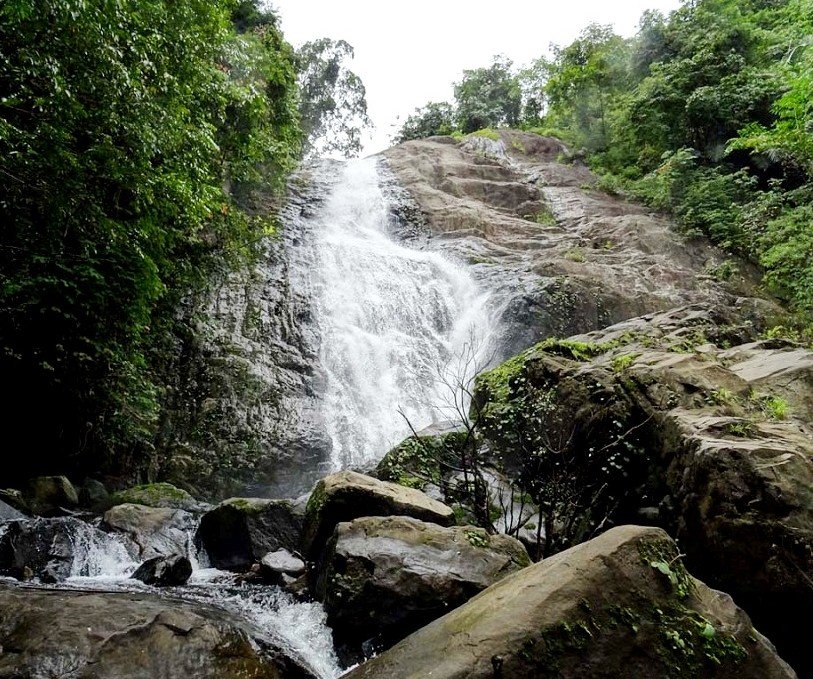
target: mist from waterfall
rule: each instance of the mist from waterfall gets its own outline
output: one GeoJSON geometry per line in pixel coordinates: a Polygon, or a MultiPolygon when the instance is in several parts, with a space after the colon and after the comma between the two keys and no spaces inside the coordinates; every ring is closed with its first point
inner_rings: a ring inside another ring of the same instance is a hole
{"type": "Polygon", "coordinates": [[[324,398],[325,423],[332,442],[331,466],[333,470],[368,466],[381,458],[387,450],[410,434],[410,426],[417,431],[433,423],[457,419],[461,404],[450,383],[466,383],[489,358],[493,322],[488,312],[487,295],[477,288],[471,275],[462,266],[438,252],[411,248],[391,237],[389,202],[381,188],[376,159],[346,162],[332,191],[316,218],[316,269],[313,273],[316,318],[321,340],[320,359],[326,374],[324,398]]]}

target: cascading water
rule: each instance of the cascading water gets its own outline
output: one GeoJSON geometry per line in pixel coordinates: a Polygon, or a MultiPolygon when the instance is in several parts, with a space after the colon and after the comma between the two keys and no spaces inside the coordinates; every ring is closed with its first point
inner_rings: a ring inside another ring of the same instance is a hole
{"type": "Polygon", "coordinates": [[[474,370],[488,359],[491,324],[486,297],[465,269],[437,252],[409,248],[395,241],[389,233],[390,212],[387,198],[381,188],[375,158],[348,162],[317,218],[315,241],[317,270],[313,272],[316,317],[321,337],[320,359],[327,376],[324,398],[324,421],[333,444],[331,463],[333,470],[370,465],[411,432],[438,421],[457,419],[467,404],[454,387],[472,379],[474,370]]]}

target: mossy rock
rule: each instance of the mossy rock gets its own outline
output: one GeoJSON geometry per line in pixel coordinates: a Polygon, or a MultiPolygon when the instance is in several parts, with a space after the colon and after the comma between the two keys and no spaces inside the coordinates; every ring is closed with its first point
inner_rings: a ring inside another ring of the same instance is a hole
{"type": "Polygon", "coordinates": [[[376,467],[374,474],[379,479],[396,483],[408,487],[423,490],[430,484],[438,486],[442,485],[443,475],[447,470],[460,468],[461,451],[466,444],[468,437],[467,432],[451,432],[434,436],[414,436],[407,438],[386,454],[376,467]]]}
{"type": "Polygon", "coordinates": [[[194,511],[201,508],[201,504],[186,491],[168,483],[162,482],[140,485],[113,493],[110,497],[111,505],[126,504],[138,504],[158,508],[164,508],[183,509],[187,511],[194,511]]]}

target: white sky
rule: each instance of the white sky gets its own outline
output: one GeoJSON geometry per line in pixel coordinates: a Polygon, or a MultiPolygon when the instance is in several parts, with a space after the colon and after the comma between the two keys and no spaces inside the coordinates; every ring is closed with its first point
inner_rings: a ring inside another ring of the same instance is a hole
{"type": "Polygon", "coordinates": [[[347,40],[355,49],[355,59],[349,67],[362,78],[367,90],[368,112],[376,127],[365,147],[365,153],[375,153],[389,146],[389,139],[400,126],[399,121],[429,101],[452,101],[452,82],[460,80],[463,70],[490,65],[493,55],[504,54],[518,65],[525,65],[535,58],[548,53],[550,44],[568,45],[588,23],[613,24],[620,34],[630,36],[635,33],[640,16],[645,9],[658,9],[666,13],[679,7],[680,0],[562,0],[555,2],[540,0],[411,0],[394,2],[363,0],[271,0],[271,5],[278,10],[286,39],[295,46],[320,37],[347,40]]]}

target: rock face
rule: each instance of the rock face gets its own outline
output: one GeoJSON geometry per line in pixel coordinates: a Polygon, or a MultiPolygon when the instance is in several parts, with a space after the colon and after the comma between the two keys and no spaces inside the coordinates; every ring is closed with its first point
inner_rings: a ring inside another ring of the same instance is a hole
{"type": "Polygon", "coordinates": [[[628,677],[659,679],[663,677],[735,677],[759,679],[796,677],[792,669],[778,657],[770,642],[753,629],[746,614],[726,595],[710,589],[684,571],[676,545],[659,529],[624,526],[564,552],[498,582],[461,607],[440,618],[347,675],[349,679],[401,679],[423,677],[438,679],[471,679],[501,677],[628,677]]]}
{"type": "MultiPolygon", "coordinates": [[[[84,522],[71,517],[12,521],[4,525],[0,531],[0,574],[22,579],[37,578],[46,583],[52,583],[62,581],[73,575],[94,575],[88,570],[91,566],[87,557],[94,546],[109,546],[109,539],[106,534],[84,522]]],[[[126,558],[123,549],[119,546],[120,557],[126,558]]]]}
{"type": "Polygon", "coordinates": [[[222,610],[145,594],[125,594],[30,590],[2,587],[0,593],[0,643],[4,651],[0,656],[0,676],[23,677],[70,676],[85,679],[145,679],[149,677],[193,677],[201,679],[221,679],[225,677],[254,677],[262,679],[313,679],[313,675],[272,647],[259,631],[237,620],[222,610]]]}
{"type": "Polygon", "coordinates": [[[349,521],[359,517],[401,515],[446,526],[454,525],[454,514],[450,508],[417,490],[382,481],[351,471],[344,471],[329,476],[319,481],[308,500],[303,528],[302,547],[303,554],[310,559],[316,558],[338,523],[349,521]]]}
{"type": "Polygon", "coordinates": [[[268,553],[282,548],[292,552],[298,549],[302,523],[302,519],[299,508],[290,500],[269,500],[250,498],[233,498],[223,502],[202,517],[196,539],[206,551],[214,567],[229,570],[246,570],[268,553]]]}
{"type": "Polygon", "coordinates": [[[0,500],[0,522],[12,520],[22,519],[26,518],[24,514],[8,504],[0,500]]]}
{"type": "Polygon", "coordinates": [[[192,565],[186,556],[176,554],[168,556],[157,556],[141,564],[131,577],[147,584],[161,587],[170,586],[181,586],[188,581],[192,573],[192,565]]]}
{"type": "Polygon", "coordinates": [[[30,481],[26,494],[27,503],[33,513],[37,515],[50,517],[64,514],[66,510],[72,510],[77,508],[79,504],[78,494],[69,480],[63,476],[50,476],[46,477],[38,477],[30,481]]]}
{"type": "Polygon", "coordinates": [[[324,472],[322,468],[330,449],[330,440],[323,427],[317,399],[323,377],[318,358],[318,338],[312,321],[308,287],[301,279],[301,272],[313,266],[311,223],[307,219],[316,212],[336,177],[335,161],[304,167],[291,179],[287,204],[279,211],[276,199],[264,195],[243,199],[246,211],[265,220],[274,213],[282,226],[278,234],[263,240],[261,254],[253,268],[212,282],[212,294],[184,309],[188,332],[178,340],[177,365],[172,369],[173,384],[164,412],[164,425],[159,443],[161,477],[191,490],[196,497],[227,497],[238,494],[283,497],[307,491],[324,472]]]}
{"type": "Polygon", "coordinates": [[[184,554],[189,556],[191,536],[196,526],[196,522],[192,514],[178,509],[150,507],[138,504],[121,504],[112,508],[105,513],[102,526],[109,531],[125,535],[136,545],[139,557],[144,559],[175,554],[184,554]]]}
{"type": "Polygon", "coordinates": [[[583,165],[564,163],[568,151],[562,142],[528,133],[500,130],[498,141],[472,135],[460,142],[445,136],[400,144],[383,153],[393,173],[412,199],[403,203],[407,221],[415,221],[415,214],[423,216],[424,234],[433,238],[433,245],[467,261],[485,289],[493,292],[505,328],[503,357],[510,356],[547,337],[591,331],[642,314],[692,302],[728,302],[735,295],[754,295],[758,276],[745,263],[738,263],[739,273],[727,282],[716,281],[710,273],[726,256],[703,240],[688,240],[678,235],[668,220],[651,214],[647,209],[590,188],[599,182],[583,165]]]}
{"type": "Polygon", "coordinates": [[[339,524],[325,551],[317,581],[317,598],[323,601],[337,644],[359,645],[374,637],[378,645],[388,646],[425,624],[463,603],[498,580],[530,564],[530,560],[521,543],[504,535],[489,536],[484,530],[472,526],[448,528],[401,516],[369,517],[339,524]]]}
{"type": "MultiPolygon", "coordinates": [[[[805,622],[813,605],[813,435],[810,394],[813,383],[813,352],[779,339],[758,340],[759,327],[742,309],[697,305],[630,320],[591,334],[541,344],[482,377],[475,397],[483,411],[483,436],[516,473],[534,473],[538,488],[553,488],[549,469],[526,466],[534,459],[518,437],[506,435],[506,421],[527,440],[570,441],[561,454],[577,492],[570,506],[579,506],[579,524],[568,537],[570,544],[586,539],[598,526],[628,522],[641,515],[673,532],[686,553],[688,566],[711,585],[731,593],[779,648],[782,655],[804,675],[812,672],[805,622]],[[535,429],[529,416],[535,417],[544,412],[544,425],[535,429]]],[[[556,521],[561,536],[561,513],[556,521]]]]}

